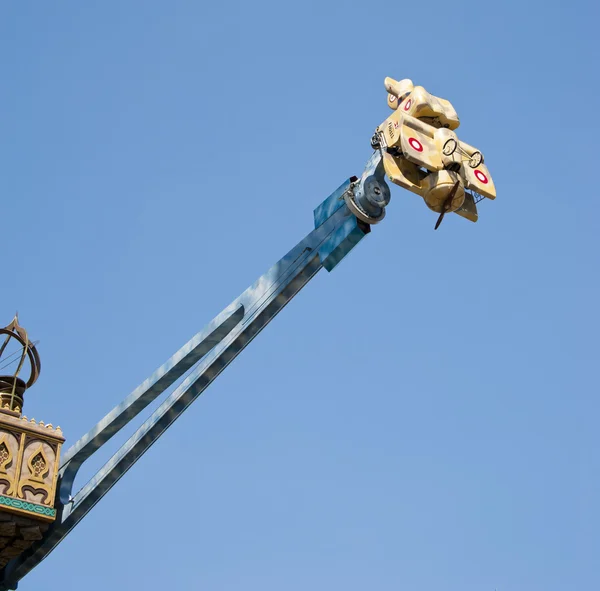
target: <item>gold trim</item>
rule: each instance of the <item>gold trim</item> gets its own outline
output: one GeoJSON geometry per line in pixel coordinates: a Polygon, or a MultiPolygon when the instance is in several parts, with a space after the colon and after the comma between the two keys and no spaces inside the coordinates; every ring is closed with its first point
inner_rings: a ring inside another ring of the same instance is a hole
{"type": "Polygon", "coordinates": [[[52,494],[48,496],[48,500],[46,504],[47,504],[55,508],[56,504],[57,488],[57,483],[59,472],[60,453],[62,444],[58,442],[55,454],[54,473],[52,481],[52,494]]]}
{"type": "Polygon", "coordinates": [[[24,451],[25,445],[26,433],[22,431],[19,445],[19,449],[15,471],[15,476],[11,487],[7,490],[7,494],[11,496],[16,496],[16,491],[19,482],[21,478],[21,474],[24,451]]]}
{"type": "Polygon", "coordinates": [[[7,465],[12,462],[13,458],[13,454],[7,442],[7,433],[2,433],[0,436],[0,449],[3,444],[8,452],[7,459],[0,463],[0,474],[6,474],[8,477],[7,465]]]}

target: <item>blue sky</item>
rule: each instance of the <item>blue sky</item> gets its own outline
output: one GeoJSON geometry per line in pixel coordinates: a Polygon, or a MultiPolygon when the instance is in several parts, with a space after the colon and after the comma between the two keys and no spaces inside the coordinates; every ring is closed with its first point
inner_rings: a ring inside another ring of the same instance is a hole
{"type": "MultiPolygon", "coordinates": [[[[27,396],[25,414],[60,425],[72,444],[312,228],[312,209],[369,159],[372,130],[389,115],[382,79],[407,77],[453,102],[461,118],[460,138],[481,149],[497,186],[498,200],[482,204],[477,225],[453,215],[434,233],[435,216],[417,197],[394,186],[387,217],[332,274],[320,273],[19,588],[187,590],[405,589],[409,591],[581,591],[599,588],[600,462],[598,455],[598,272],[597,151],[598,125],[597,6],[592,1],[395,4],[380,2],[146,2],[3,3],[0,11],[2,258],[1,322],[9,323],[16,308],[33,339],[41,339],[42,377],[27,396]]],[[[107,453],[81,471],[80,486],[107,453]]]]}

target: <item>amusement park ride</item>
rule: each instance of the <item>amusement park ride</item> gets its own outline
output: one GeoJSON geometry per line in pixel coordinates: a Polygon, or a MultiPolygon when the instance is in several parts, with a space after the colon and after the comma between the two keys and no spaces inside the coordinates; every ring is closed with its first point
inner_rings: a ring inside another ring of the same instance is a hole
{"type": "Polygon", "coordinates": [[[421,196],[429,208],[439,214],[436,230],[447,212],[453,212],[474,222],[478,220],[477,203],[484,198],[495,199],[495,188],[481,152],[459,140],[455,132],[460,122],[450,102],[432,95],[409,80],[396,81],[387,77],[388,105],[395,111],[378,127],[371,141],[374,151],[360,178],[350,177],[314,210],[314,230],[179,350],[64,454],[59,456],[64,439],[61,430],[23,416],[23,394],[37,379],[40,368],[39,355],[16,317],[1,333],[7,339],[0,347],[0,358],[7,353],[8,342],[17,342],[18,350],[12,356],[18,367],[12,375],[0,376],[0,570],[0,591],[11,590],[53,550],[140,457],[323,266],[329,272],[384,218],[391,194],[385,178],[421,196]],[[181,377],[185,377],[157,409],[82,489],[73,493],[73,483],[81,464],[181,377]],[[27,382],[18,376],[28,358],[32,373],[27,382]]]}

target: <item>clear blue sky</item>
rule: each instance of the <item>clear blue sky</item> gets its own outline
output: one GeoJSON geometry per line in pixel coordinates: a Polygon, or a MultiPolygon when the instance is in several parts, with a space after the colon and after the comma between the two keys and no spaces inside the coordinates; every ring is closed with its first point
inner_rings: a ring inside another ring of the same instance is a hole
{"type": "MultiPolygon", "coordinates": [[[[395,187],[386,219],[332,274],[321,273],[140,461],[44,563],[21,583],[20,590],[243,590],[582,591],[600,589],[600,496],[598,350],[599,255],[598,171],[598,4],[591,1],[410,3],[368,2],[146,2],[3,2],[0,10],[2,265],[1,322],[8,323],[17,308],[33,339],[41,339],[42,378],[27,397],[26,414],[61,426],[71,444],[311,229],[313,208],[369,158],[372,130],[389,115],[383,77],[409,78],[453,102],[461,118],[460,138],[482,149],[497,186],[498,200],[482,204],[477,225],[453,215],[434,233],[435,216],[418,197],[395,187]],[[276,138],[282,127],[290,132],[284,142],[276,138]]],[[[77,481],[82,486],[99,461],[77,481]]]]}

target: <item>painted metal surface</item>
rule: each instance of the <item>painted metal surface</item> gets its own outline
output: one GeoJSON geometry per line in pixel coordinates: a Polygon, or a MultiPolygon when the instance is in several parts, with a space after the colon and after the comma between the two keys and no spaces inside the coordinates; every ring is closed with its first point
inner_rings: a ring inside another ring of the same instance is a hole
{"type": "Polygon", "coordinates": [[[455,131],[461,125],[457,113],[449,101],[432,95],[421,86],[415,86],[409,78],[399,81],[387,77],[384,82],[388,95],[388,105],[395,111],[377,129],[373,141],[373,146],[382,150],[383,163],[387,177],[394,183],[421,196],[432,211],[441,214],[437,226],[446,212],[453,212],[474,222],[478,219],[476,194],[492,200],[496,198],[496,189],[481,152],[472,146],[460,140],[455,131]]]}
{"type": "Polygon", "coordinates": [[[370,226],[360,221],[353,215],[348,215],[341,225],[332,232],[319,249],[319,257],[323,266],[329,271],[332,271],[341,261],[362,239],[366,234],[370,232],[370,226]]]}
{"type": "Polygon", "coordinates": [[[324,223],[339,209],[344,205],[344,196],[353,183],[358,180],[356,177],[352,177],[345,182],[337,189],[317,207],[313,211],[314,222],[315,230],[324,223]]]}
{"type": "Polygon", "coordinates": [[[377,224],[385,218],[385,209],[391,198],[390,191],[385,179],[384,152],[379,148],[372,155],[368,161],[361,177],[345,194],[345,200],[352,213],[360,220],[368,224],[377,224]]]}
{"type": "Polygon", "coordinates": [[[314,210],[315,229],[310,233],[214,319],[99,422],[96,426],[69,449],[61,461],[57,518],[43,539],[22,556],[7,565],[0,578],[0,591],[15,589],[18,582],[50,553],[127,471],[272,319],[276,316],[322,267],[332,270],[371,229],[353,215],[345,199],[347,194],[362,190],[361,180],[353,177],[344,183],[314,210]],[[183,375],[190,372],[157,409],[82,489],[72,496],[74,479],[81,464],[183,375]]]}

